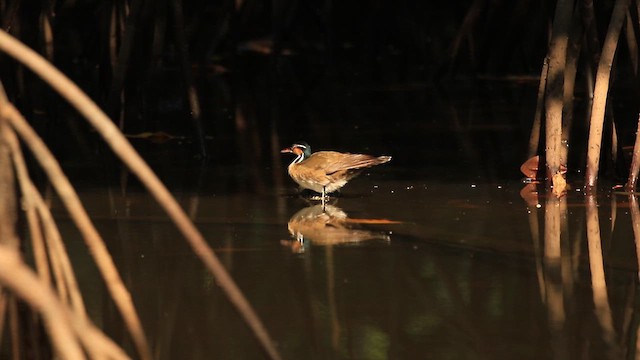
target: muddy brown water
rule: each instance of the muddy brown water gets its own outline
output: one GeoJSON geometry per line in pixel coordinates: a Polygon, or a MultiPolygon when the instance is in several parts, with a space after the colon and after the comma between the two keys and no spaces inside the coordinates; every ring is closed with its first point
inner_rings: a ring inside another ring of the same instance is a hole
{"type": "MultiPolygon", "coordinates": [[[[608,301],[604,309],[594,306],[583,194],[569,194],[564,218],[567,233],[562,233],[559,279],[544,265],[555,258],[546,257],[544,223],[546,205],[543,199],[540,208],[528,206],[520,196],[521,183],[516,181],[498,184],[472,183],[444,184],[389,180],[382,173],[356,179],[325,212],[283,188],[266,194],[242,194],[182,193],[176,195],[260,315],[285,358],[342,358],[365,359],[404,358],[557,358],[558,353],[582,354],[587,346],[589,355],[633,351],[637,330],[637,265],[629,204],[625,196],[612,206],[610,198],[600,199],[601,248],[608,301]],[[549,296],[550,288],[558,292],[560,299],[549,296]]],[[[96,190],[80,192],[115,258],[141,316],[157,358],[261,358],[262,352],[253,337],[202,265],[148,194],[96,190]]],[[[91,316],[117,338],[122,338],[122,328],[81,240],[74,237],[71,224],[63,222],[72,258],[76,264],[91,316]]]]}
{"type": "MultiPolygon", "coordinates": [[[[395,90],[383,97],[377,89],[355,92],[349,125],[361,127],[371,107],[397,106],[398,114],[389,125],[393,131],[344,131],[344,123],[319,124],[312,133],[314,147],[394,155],[393,162],[367,171],[347,185],[325,210],[298,195],[294,183],[285,175],[290,156],[238,157],[231,166],[165,157],[181,143],[151,144],[139,139],[134,141],[185,209],[256,310],[285,359],[516,359],[635,358],[639,328],[637,248],[633,230],[633,204],[627,195],[602,191],[596,199],[600,239],[587,238],[587,201],[579,186],[570,191],[563,201],[526,197],[518,170],[529,131],[516,123],[528,124],[530,97],[516,103],[507,88],[492,102],[463,97],[441,102],[437,112],[422,101],[420,117],[406,106],[411,98],[429,98],[424,88],[400,95],[395,90]],[[549,231],[550,220],[559,225],[549,231]]],[[[79,194],[107,244],[138,309],[156,359],[239,359],[264,358],[264,352],[210,275],[151,197],[120,170],[96,183],[71,166],[71,180],[80,180],[79,194]]],[[[129,347],[128,338],[85,247],[55,196],[52,207],[63,231],[92,319],[117,341],[129,347]]],[[[303,131],[281,130],[277,147],[285,147],[303,131]]],[[[535,84],[525,84],[519,91],[530,95],[535,92],[535,84]]]]}

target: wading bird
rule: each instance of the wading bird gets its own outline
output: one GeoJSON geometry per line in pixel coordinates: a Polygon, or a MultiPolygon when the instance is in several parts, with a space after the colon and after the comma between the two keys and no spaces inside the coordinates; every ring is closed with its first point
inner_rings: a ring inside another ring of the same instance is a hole
{"type": "Polygon", "coordinates": [[[296,142],[291,147],[281,150],[282,153],[292,153],[297,156],[288,167],[288,172],[292,179],[303,188],[312,190],[322,194],[322,200],[323,204],[328,193],[336,191],[342,187],[363,169],[369,167],[385,163],[391,160],[391,156],[375,156],[360,154],[342,153],[334,151],[322,151],[311,153],[311,147],[305,142],[296,142]]]}

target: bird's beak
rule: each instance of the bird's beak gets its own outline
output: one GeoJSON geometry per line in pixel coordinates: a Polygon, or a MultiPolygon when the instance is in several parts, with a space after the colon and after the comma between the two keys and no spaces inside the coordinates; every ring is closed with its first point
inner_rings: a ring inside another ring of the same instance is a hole
{"type": "Polygon", "coordinates": [[[279,152],[284,153],[293,153],[293,152],[292,148],[286,148],[284,149],[283,149],[279,152]]]}

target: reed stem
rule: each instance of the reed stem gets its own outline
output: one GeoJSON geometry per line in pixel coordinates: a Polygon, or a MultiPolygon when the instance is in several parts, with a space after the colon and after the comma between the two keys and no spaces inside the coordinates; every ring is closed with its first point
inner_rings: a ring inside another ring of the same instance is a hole
{"type": "Polygon", "coordinates": [[[586,170],[585,179],[587,191],[592,191],[595,187],[597,183],[601,149],[603,126],[611,72],[620,34],[630,0],[616,0],[609,25],[598,67],[596,78],[593,102],[591,111],[586,170]]]}

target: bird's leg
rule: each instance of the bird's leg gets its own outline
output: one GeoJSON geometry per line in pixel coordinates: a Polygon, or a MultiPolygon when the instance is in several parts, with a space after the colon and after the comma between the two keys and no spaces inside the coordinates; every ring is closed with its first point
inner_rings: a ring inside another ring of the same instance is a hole
{"type": "Polygon", "coordinates": [[[324,212],[325,207],[325,203],[326,199],[325,200],[326,193],[325,188],[323,185],[322,194],[322,207],[324,212]]]}

